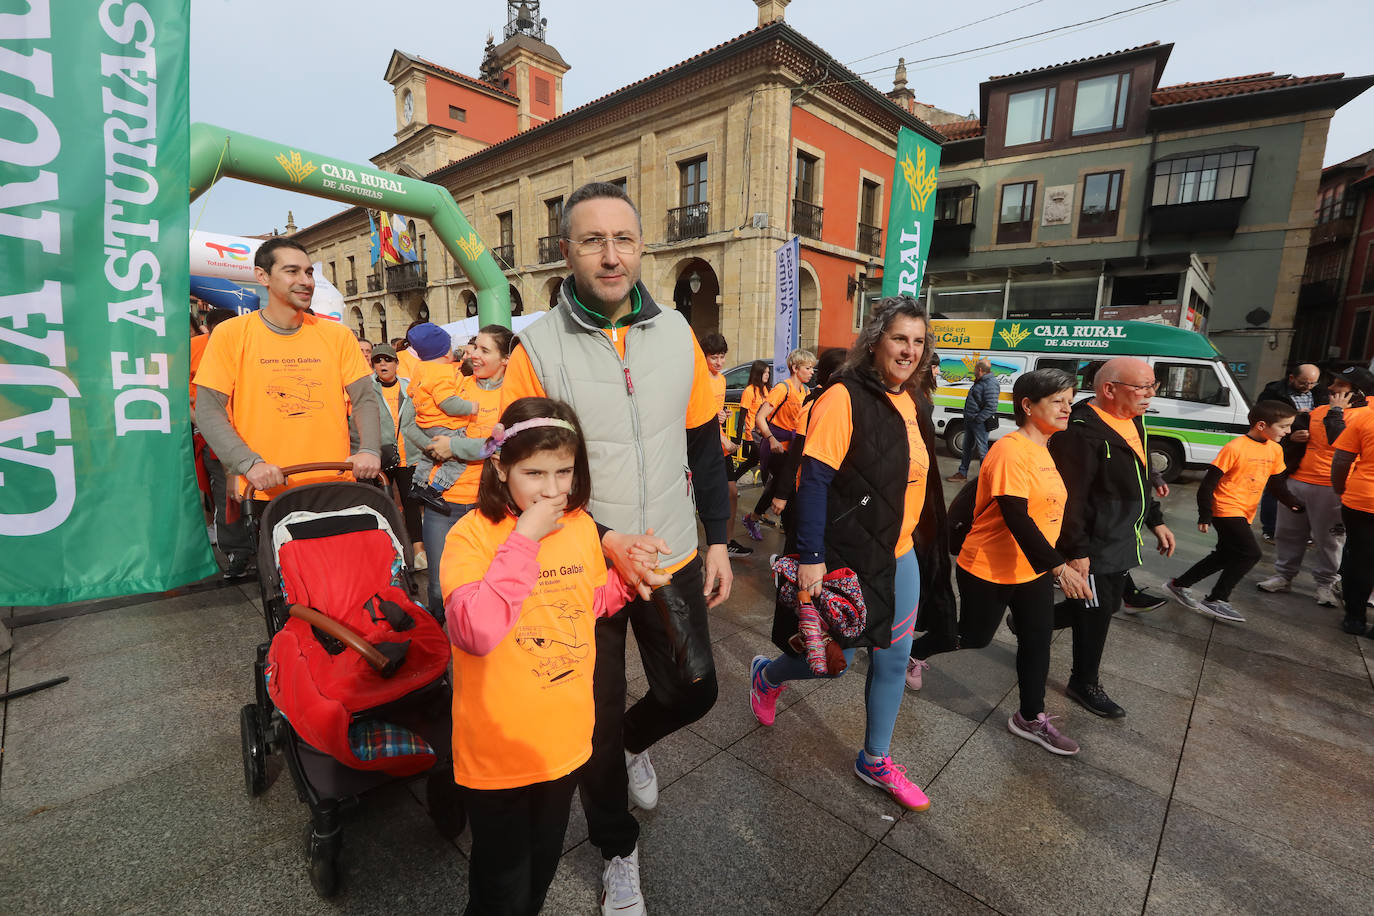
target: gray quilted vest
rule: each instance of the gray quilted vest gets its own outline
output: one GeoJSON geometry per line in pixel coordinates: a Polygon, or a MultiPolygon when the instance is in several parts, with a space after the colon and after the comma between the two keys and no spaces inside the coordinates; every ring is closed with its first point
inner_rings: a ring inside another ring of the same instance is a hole
{"type": "Polygon", "coordinates": [[[520,332],[519,339],[548,397],[568,402],[577,413],[586,441],[592,481],[590,512],[597,522],[620,532],[641,533],[651,528],[668,543],[672,553],[660,560],[665,568],[682,561],[697,549],[698,537],[686,450],[686,415],[694,378],[694,351],[690,327],[677,311],[660,309],[640,283],[641,318],[616,333],[628,335],[623,362],[604,331],[586,322],[569,297],[570,277],[559,291],[559,306],[520,332]]]}

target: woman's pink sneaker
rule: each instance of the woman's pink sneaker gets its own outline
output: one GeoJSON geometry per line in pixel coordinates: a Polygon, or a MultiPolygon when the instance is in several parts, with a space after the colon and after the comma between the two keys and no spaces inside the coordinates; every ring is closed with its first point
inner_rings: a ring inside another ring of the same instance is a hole
{"type": "Polygon", "coordinates": [[[865,753],[860,750],[855,765],[855,772],[858,777],[869,784],[887,790],[899,804],[911,810],[923,811],[929,808],[930,800],[918,786],[906,778],[904,766],[895,764],[890,756],[879,758],[876,762],[870,763],[865,753]]]}

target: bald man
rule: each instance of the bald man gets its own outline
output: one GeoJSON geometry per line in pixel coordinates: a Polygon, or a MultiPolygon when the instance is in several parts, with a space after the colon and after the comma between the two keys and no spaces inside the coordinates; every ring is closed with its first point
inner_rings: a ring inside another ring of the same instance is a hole
{"type": "Polygon", "coordinates": [[[1142,563],[1140,533],[1142,525],[1154,532],[1159,553],[1171,557],[1175,547],[1174,534],[1166,527],[1151,484],[1146,435],[1142,419],[1158,386],[1150,365],[1134,357],[1117,357],[1106,362],[1095,376],[1095,396],[1074,406],[1068,428],[1050,438],[1049,449],[1069,493],[1057,548],[1081,574],[1091,575],[1096,597],[1091,601],[1066,599],[1056,607],[1056,628],[1073,627],[1073,666],[1065,693],[1095,715],[1112,718],[1126,715],[1123,708],[1111,700],[1100,684],[1099,668],[1112,616],[1121,605],[1130,570],[1142,563]]]}
{"type": "MultiPolygon", "coordinates": [[[[1329,393],[1325,385],[1320,385],[1321,371],[1315,364],[1302,364],[1295,367],[1286,378],[1268,383],[1255,400],[1276,400],[1292,406],[1297,412],[1291,432],[1281,444],[1284,450],[1286,465],[1291,472],[1300,462],[1310,436],[1310,414],[1313,409],[1328,403],[1329,393]]],[[[1264,540],[1272,542],[1275,535],[1277,516],[1277,498],[1266,491],[1261,500],[1259,514],[1264,540]]]]}

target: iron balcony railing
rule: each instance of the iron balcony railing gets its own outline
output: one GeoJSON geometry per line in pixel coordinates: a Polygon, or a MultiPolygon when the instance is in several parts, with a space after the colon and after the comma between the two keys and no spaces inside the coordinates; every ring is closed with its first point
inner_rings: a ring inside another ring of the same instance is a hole
{"type": "Polygon", "coordinates": [[[666,239],[670,242],[706,236],[709,230],[709,219],[710,207],[709,202],[702,202],[668,210],[666,239]]]}
{"type": "Polygon", "coordinates": [[[822,230],[823,216],[823,208],[806,201],[798,199],[793,199],[792,228],[794,234],[820,240],[822,230]]]}
{"type": "Polygon", "coordinates": [[[539,263],[543,264],[556,262],[562,259],[562,255],[559,244],[560,237],[555,235],[538,238],[539,263]]]}

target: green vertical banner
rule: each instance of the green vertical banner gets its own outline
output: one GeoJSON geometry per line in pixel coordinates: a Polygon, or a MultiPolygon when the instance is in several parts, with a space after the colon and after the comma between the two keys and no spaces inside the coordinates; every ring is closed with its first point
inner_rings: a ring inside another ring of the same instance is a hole
{"type": "Polygon", "coordinates": [[[0,3],[0,605],[51,604],[91,598],[161,591],[215,572],[195,477],[189,416],[188,224],[189,126],[188,36],[189,0],[5,0],[0,3]]]}
{"type": "Polygon", "coordinates": [[[883,297],[900,296],[919,297],[931,240],[940,155],[940,145],[903,126],[899,130],[889,209],[882,290],[883,297]]]}

